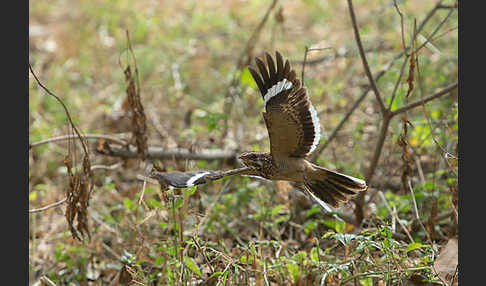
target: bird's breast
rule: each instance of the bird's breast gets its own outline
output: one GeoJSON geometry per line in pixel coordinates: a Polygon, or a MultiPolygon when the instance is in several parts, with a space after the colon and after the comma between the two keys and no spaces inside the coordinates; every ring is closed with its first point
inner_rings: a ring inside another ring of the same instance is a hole
{"type": "Polygon", "coordinates": [[[274,159],[274,163],[276,171],[272,179],[275,180],[284,180],[291,181],[300,182],[304,181],[304,171],[306,167],[306,163],[305,159],[299,158],[277,158],[279,159],[274,159]]]}

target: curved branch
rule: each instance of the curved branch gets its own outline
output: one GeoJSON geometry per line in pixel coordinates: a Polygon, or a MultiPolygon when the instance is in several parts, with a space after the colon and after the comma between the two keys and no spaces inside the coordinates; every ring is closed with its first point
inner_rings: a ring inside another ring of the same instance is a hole
{"type": "Polygon", "coordinates": [[[45,211],[45,210],[59,206],[66,202],[67,198],[65,198],[59,201],[48,205],[37,209],[33,209],[29,210],[29,213],[35,213],[45,211]]]}
{"type": "Polygon", "coordinates": [[[455,83],[439,91],[434,94],[429,96],[422,99],[417,100],[397,109],[393,111],[392,111],[391,115],[392,117],[396,115],[404,112],[408,110],[423,104],[434,99],[446,94],[450,93],[450,92],[458,87],[458,82],[455,83]]]}
{"type": "Polygon", "coordinates": [[[361,40],[354,10],[352,0],[347,0],[349,8],[350,15],[355,36],[359,51],[365,71],[370,83],[372,89],[375,94],[377,100],[379,104],[382,114],[386,114],[387,110],[384,103],[372,74],[368,63],[365,54],[363,46],[361,40]]]}
{"type": "MultiPolygon", "coordinates": [[[[62,135],[64,136],[55,137],[47,139],[32,143],[29,144],[29,150],[40,145],[61,141],[73,139],[78,139],[80,138],[76,135],[62,135]]],[[[86,139],[102,139],[116,143],[124,146],[128,144],[128,143],[120,139],[106,135],[96,134],[85,134],[84,137],[86,139]]]]}

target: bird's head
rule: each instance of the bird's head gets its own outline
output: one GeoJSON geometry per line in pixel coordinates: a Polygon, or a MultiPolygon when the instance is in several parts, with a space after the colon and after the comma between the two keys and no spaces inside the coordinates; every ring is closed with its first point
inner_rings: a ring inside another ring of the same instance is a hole
{"type": "Polygon", "coordinates": [[[260,169],[264,167],[267,162],[269,158],[267,157],[269,157],[267,153],[257,152],[244,152],[237,157],[242,160],[244,164],[248,167],[256,169],[260,169]]]}

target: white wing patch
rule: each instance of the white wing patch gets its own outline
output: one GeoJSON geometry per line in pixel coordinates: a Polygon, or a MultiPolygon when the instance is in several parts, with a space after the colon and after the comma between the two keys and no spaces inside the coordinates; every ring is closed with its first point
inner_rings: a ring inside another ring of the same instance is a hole
{"type": "Polygon", "coordinates": [[[305,187],[304,189],[316,202],[328,212],[334,212],[329,205],[324,202],[316,196],[310,191],[305,187]]]}
{"type": "MultiPolygon", "coordinates": [[[[318,117],[317,112],[311,102],[309,108],[311,115],[312,122],[314,127],[314,140],[310,150],[307,155],[311,153],[315,150],[319,143],[321,138],[320,126],[320,122],[318,117]]],[[[265,106],[271,98],[275,96],[281,92],[292,88],[292,83],[285,78],[276,84],[271,87],[264,96],[264,102],[265,106]]]]}
{"type": "Polygon", "coordinates": [[[311,102],[309,106],[309,107],[311,115],[312,121],[314,128],[314,140],[310,150],[307,154],[307,155],[311,153],[315,150],[319,143],[321,138],[320,127],[320,123],[319,119],[317,115],[317,112],[311,102]]]}
{"type": "Polygon", "coordinates": [[[195,175],[188,180],[186,184],[187,187],[191,187],[195,185],[193,184],[200,178],[208,174],[210,174],[210,172],[202,172],[204,173],[200,173],[195,175]]]}
{"type": "Polygon", "coordinates": [[[292,89],[292,82],[289,81],[285,78],[279,82],[271,87],[264,96],[264,102],[265,106],[270,99],[280,93],[281,91],[290,89],[291,87],[292,89]]]}
{"type": "MultiPolygon", "coordinates": [[[[341,173],[335,172],[336,173],[351,180],[357,184],[366,186],[366,182],[364,180],[347,175],[341,173]]],[[[358,190],[362,190],[364,188],[357,188],[358,190]]],[[[339,183],[338,181],[337,183],[339,183]]]]}

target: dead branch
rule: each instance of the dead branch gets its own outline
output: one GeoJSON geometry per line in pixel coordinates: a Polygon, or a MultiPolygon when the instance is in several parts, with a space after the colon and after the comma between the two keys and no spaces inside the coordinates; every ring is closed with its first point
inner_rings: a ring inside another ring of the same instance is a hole
{"type": "Polygon", "coordinates": [[[37,209],[33,209],[29,210],[29,213],[35,213],[45,211],[45,210],[59,206],[66,202],[67,198],[65,198],[59,201],[48,205],[37,209]]]}
{"type": "MultiPolygon", "coordinates": [[[[236,151],[232,150],[209,149],[205,149],[197,151],[192,151],[188,149],[178,148],[170,149],[168,150],[161,147],[149,146],[146,151],[146,158],[154,159],[179,160],[235,160],[237,155],[236,151]]],[[[97,150],[97,153],[107,156],[125,158],[137,158],[137,149],[134,145],[129,145],[126,147],[104,144],[103,148],[97,150]]]]}
{"type": "Polygon", "coordinates": [[[226,138],[228,131],[228,126],[227,122],[233,106],[233,94],[236,89],[239,85],[239,71],[243,69],[246,65],[250,63],[253,54],[253,50],[260,36],[261,32],[267,21],[271,12],[277,4],[278,0],[273,0],[271,4],[265,13],[263,17],[259,23],[246,43],[244,48],[241,52],[236,65],[236,70],[233,75],[230,85],[226,94],[226,98],[225,103],[223,107],[224,113],[227,115],[224,119],[224,125],[225,127],[222,133],[222,139],[226,138]]]}
{"type": "Polygon", "coordinates": [[[34,72],[29,62],[29,68],[31,73],[34,77],[39,86],[50,95],[52,96],[60,103],[64,110],[67,118],[74,131],[75,131],[81,142],[85,154],[87,157],[89,153],[88,149],[89,150],[88,146],[80,132],[76,126],[73,122],[70,114],[66,106],[62,100],[45,86],[42,83],[34,72]]]}
{"type": "Polygon", "coordinates": [[[363,66],[365,69],[366,74],[368,78],[372,89],[375,95],[380,107],[382,114],[386,114],[387,110],[384,103],[372,74],[365,54],[360,35],[352,2],[352,0],[347,0],[351,19],[355,37],[359,50],[360,56],[362,60],[363,66]]]}
{"type": "Polygon", "coordinates": [[[140,87],[138,69],[136,58],[133,52],[128,30],[126,32],[128,49],[134,61],[134,75],[132,74],[129,62],[124,70],[125,80],[128,84],[126,89],[127,99],[132,115],[132,136],[135,140],[137,147],[137,152],[140,158],[145,158],[145,151],[147,148],[147,134],[146,117],[140,95],[140,87]]]}
{"type": "Polygon", "coordinates": [[[63,101],[40,82],[29,62],[29,69],[37,82],[48,94],[52,96],[62,105],[69,123],[70,128],[75,132],[81,142],[83,154],[81,171],[73,173],[73,166],[77,155],[71,151],[71,144],[68,145],[68,153],[64,159],[63,162],[66,167],[69,181],[66,198],[67,205],[65,212],[65,217],[68,223],[73,238],[83,240],[86,234],[90,239],[90,234],[87,221],[88,208],[90,196],[94,186],[91,180],[92,172],[91,167],[91,162],[89,158],[89,148],[86,140],[73,122],[69,112],[63,101]],[[77,227],[74,226],[74,221],[77,217],[77,227]],[[83,236],[79,238],[78,232],[83,236]]]}
{"type": "MultiPolygon", "coordinates": [[[[337,134],[352,114],[357,108],[361,103],[371,89],[369,86],[368,86],[352,107],[334,130],[324,144],[319,147],[313,154],[311,158],[312,161],[315,161],[319,156],[327,147],[331,141],[335,138],[337,134]]],[[[409,56],[406,55],[405,51],[410,47],[405,47],[403,51],[393,58],[375,77],[377,82],[383,75],[383,74],[387,72],[395,62],[405,55],[407,56],[407,59],[403,62],[406,63],[409,56]]],[[[425,18],[421,23],[417,29],[417,34],[420,33],[427,23],[437,11],[443,0],[437,2],[433,9],[430,10],[425,18]]],[[[423,44],[426,44],[430,41],[431,37],[429,36],[423,44]]],[[[312,64],[313,62],[309,60],[306,64],[312,64]]],[[[393,100],[393,96],[390,103],[390,107],[393,100]]],[[[415,52],[423,46],[420,46],[415,52]]],[[[403,68],[405,67],[405,63],[403,68]]]]}
{"type": "MultiPolygon", "coordinates": [[[[33,148],[41,145],[55,142],[69,140],[74,139],[78,139],[80,138],[76,135],[62,135],[64,136],[55,137],[47,139],[32,143],[29,144],[29,150],[33,148]]],[[[82,136],[86,139],[101,139],[122,145],[123,146],[127,145],[128,143],[122,140],[108,135],[96,134],[86,134],[82,136]]]]}
{"type": "MultiPolygon", "coordinates": [[[[306,59],[305,64],[306,66],[310,66],[325,62],[331,61],[337,58],[349,58],[354,56],[355,52],[355,50],[347,50],[343,53],[335,52],[334,54],[322,56],[311,59],[306,59]]],[[[392,51],[394,47],[388,46],[384,46],[384,43],[379,43],[377,47],[365,48],[365,52],[368,53],[374,53],[379,52],[392,51]]],[[[304,64],[304,60],[290,60],[291,65],[302,65],[304,64]]]]}
{"type": "Polygon", "coordinates": [[[449,93],[458,87],[458,82],[455,83],[439,91],[434,94],[429,96],[422,99],[417,100],[397,109],[393,111],[392,111],[391,115],[392,117],[396,115],[421,105],[432,100],[444,95],[449,95],[453,93],[449,93]]]}
{"type": "MultiPolygon", "coordinates": [[[[311,161],[315,162],[320,155],[335,138],[341,129],[350,117],[359,106],[366,97],[371,89],[369,85],[361,95],[352,106],[351,108],[341,120],[334,130],[332,132],[326,141],[321,145],[317,149],[311,156],[311,161]]],[[[395,62],[403,56],[403,52],[389,62],[375,77],[377,81],[392,67],[395,62]]]]}

